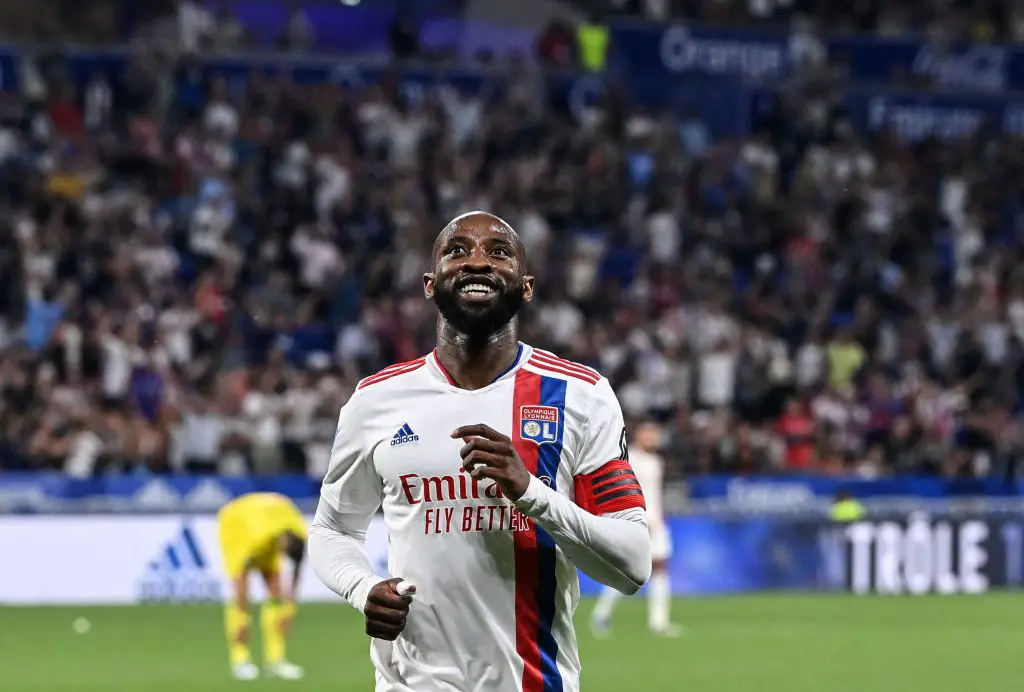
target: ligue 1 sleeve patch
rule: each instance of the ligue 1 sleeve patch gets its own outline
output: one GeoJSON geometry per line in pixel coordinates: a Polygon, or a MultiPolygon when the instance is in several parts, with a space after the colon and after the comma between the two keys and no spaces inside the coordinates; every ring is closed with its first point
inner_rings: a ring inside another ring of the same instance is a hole
{"type": "Polygon", "coordinates": [[[547,406],[529,405],[520,407],[519,424],[520,435],[522,439],[532,442],[537,445],[554,444],[558,441],[559,411],[557,407],[547,406]]]}

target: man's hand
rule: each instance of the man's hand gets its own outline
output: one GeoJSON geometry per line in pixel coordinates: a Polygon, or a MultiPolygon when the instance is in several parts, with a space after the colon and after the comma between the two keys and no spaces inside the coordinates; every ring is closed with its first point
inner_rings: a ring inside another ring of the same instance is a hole
{"type": "Polygon", "coordinates": [[[477,424],[458,428],[450,435],[454,439],[462,439],[465,443],[460,452],[465,470],[475,478],[490,478],[498,484],[505,496],[514,501],[519,499],[527,489],[531,476],[514,447],[511,439],[484,424],[477,424]]]}
{"type": "Polygon", "coordinates": [[[396,586],[404,580],[400,578],[393,578],[377,584],[370,590],[364,610],[366,625],[365,631],[371,637],[389,641],[394,641],[405,628],[406,620],[412,600],[412,596],[415,592],[415,587],[411,587],[407,595],[399,595],[396,586]]]}

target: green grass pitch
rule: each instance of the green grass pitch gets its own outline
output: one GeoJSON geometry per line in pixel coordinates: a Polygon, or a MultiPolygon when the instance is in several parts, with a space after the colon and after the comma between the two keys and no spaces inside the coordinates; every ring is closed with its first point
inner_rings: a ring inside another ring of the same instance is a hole
{"type": "MultiPolygon", "coordinates": [[[[645,632],[643,598],[623,600],[611,639],[595,640],[580,626],[584,671],[582,692],[1018,692],[1024,688],[1024,596],[996,594],[982,597],[932,597],[914,598],[780,595],[676,600],[674,617],[689,628],[680,640],[653,639],[645,632]]],[[[302,606],[290,648],[291,659],[307,667],[307,679],[297,683],[274,681],[238,683],[228,679],[218,606],[148,606],[115,608],[0,608],[0,691],[15,692],[226,692],[243,687],[257,691],[290,687],[306,692],[372,692],[373,680],[359,618],[345,605],[302,606]],[[93,625],[87,634],[73,633],[72,622],[83,616],[93,625]]],[[[583,602],[578,619],[584,626],[593,602],[583,602]]]]}

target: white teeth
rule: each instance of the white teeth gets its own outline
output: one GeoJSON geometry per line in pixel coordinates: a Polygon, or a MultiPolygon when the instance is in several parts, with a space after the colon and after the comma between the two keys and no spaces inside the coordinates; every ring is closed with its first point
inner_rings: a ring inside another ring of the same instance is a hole
{"type": "Polygon", "coordinates": [[[462,293],[488,294],[493,292],[494,289],[488,286],[481,284],[469,284],[460,289],[462,293]]]}

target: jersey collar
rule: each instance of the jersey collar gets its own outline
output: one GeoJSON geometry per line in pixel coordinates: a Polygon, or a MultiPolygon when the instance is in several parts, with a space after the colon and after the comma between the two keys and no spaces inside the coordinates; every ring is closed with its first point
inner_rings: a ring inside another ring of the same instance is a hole
{"type": "MultiPolygon", "coordinates": [[[[497,377],[491,384],[492,385],[505,379],[512,375],[524,364],[529,360],[532,349],[527,345],[519,341],[517,357],[511,366],[497,377]]],[[[461,390],[439,360],[436,349],[426,358],[430,369],[433,374],[446,382],[450,386],[461,390]]]]}

